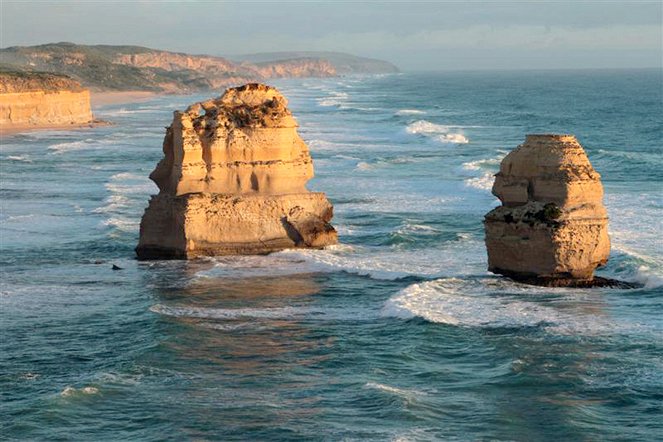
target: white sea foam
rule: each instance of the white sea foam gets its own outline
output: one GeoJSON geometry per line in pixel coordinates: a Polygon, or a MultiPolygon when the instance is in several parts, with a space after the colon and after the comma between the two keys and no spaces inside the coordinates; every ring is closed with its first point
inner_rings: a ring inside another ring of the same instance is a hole
{"type": "Polygon", "coordinates": [[[400,396],[406,399],[411,400],[419,396],[427,395],[427,392],[412,389],[408,389],[400,388],[380,383],[374,382],[368,382],[365,384],[365,388],[379,390],[383,392],[400,396]]]}
{"type": "Polygon", "coordinates": [[[450,133],[446,134],[442,134],[434,138],[437,140],[444,143],[465,144],[469,143],[469,139],[464,135],[460,133],[450,133]]]}
{"type": "Polygon", "coordinates": [[[63,397],[72,397],[82,395],[91,395],[98,394],[99,390],[97,388],[88,386],[81,388],[77,389],[73,387],[68,386],[59,394],[63,397]]]}
{"type": "Polygon", "coordinates": [[[318,99],[317,101],[320,106],[327,107],[340,106],[347,101],[349,97],[347,93],[344,92],[332,91],[329,96],[322,98],[318,99]]]}
{"type": "Polygon", "coordinates": [[[239,319],[244,318],[267,319],[288,319],[309,314],[313,311],[309,308],[293,307],[255,308],[238,308],[234,309],[214,308],[193,307],[187,306],[175,307],[157,304],[149,308],[152,312],[167,316],[204,319],[239,319]]]}
{"type": "Polygon", "coordinates": [[[444,134],[449,132],[450,126],[435,124],[425,120],[419,120],[410,124],[406,127],[406,131],[411,134],[420,134],[424,135],[437,134],[444,134]]]}
{"type": "Polygon", "coordinates": [[[475,176],[465,179],[464,182],[466,186],[485,191],[491,191],[494,181],[494,175],[497,171],[498,167],[502,160],[503,154],[498,157],[496,158],[483,159],[466,162],[462,164],[462,169],[463,173],[475,174],[480,173],[480,176],[475,176]]]}
{"type": "Polygon", "coordinates": [[[314,269],[321,272],[343,271],[359,275],[369,276],[376,279],[392,280],[410,276],[419,276],[432,277],[446,275],[464,275],[482,271],[485,265],[485,250],[482,242],[474,240],[463,240],[450,242],[435,248],[416,250],[403,250],[398,248],[370,247],[354,247],[350,250],[327,248],[323,250],[290,249],[274,254],[283,257],[288,257],[294,260],[302,260],[314,269]]]}
{"type": "Polygon", "coordinates": [[[501,162],[503,157],[498,158],[482,159],[463,163],[462,168],[466,170],[475,171],[483,170],[485,169],[496,170],[501,162]]]}
{"type": "Polygon", "coordinates": [[[467,144],[470,140],[460,131],[452,132],[452,129],[458,129],[458,126],[452,126],[436,124],[425,120],[419,120],[410,124],[406,128],[406,132],[412,134],[426,136],[442,143],[467,144]]]}
{"type": "Polygon", "coordinates": [[[507,327],[541,327],[550,333],[561,334],[585,334],[592,335],[645,327],[638,324],[619,323],[604,306],[601,294],[590,291],[584,296],[581,290],[541,288],[519,284],[500,278],[467,279],[453,278],[443,278],[438,280],[411,285],[387,301],[383,307],[382,315],[407,319],[419,317],[431,322],[457,326],[494,328],[507,327]],[[546,298],[538,299],[542,294],[546,294],[546,298]],[[558,296],[551,300],[550,294],[558,296]]]}
{"type": "Polygon", "coordinates": [[[131,219],[123,217],[111,217],[104,221],[103,225],[107,226],[126,232],[136,232],[138,229],[140,224],[139,220],[135,219],[131,219]]]}
{"type": "Polygon", "coordinates": [[[394,114],[401,116],[414,115],[419,115],[426,114],[426,112],[421,110],[411,109],[402,109],[398,111],[394,114]]]}
{"type": "Polygon", "coordinates": [[[405,221],[396,231],[396,233],[403,235],[411,234],[428,235],[440,233],[440,231],[434,227],[415,223],[409,221],[405,221]]]}
{"type": "Polygon", "coordinates": [[[11,155],[7,156],[7,159],[13,161],[17,161],[30,163],[32,162],[27,155],[11,155]]]}
{"type": "Polygon", "coordinates": [[[89,139],[89,140],[76,141],[72,142],[59,143],[55,144],[49,146],[48,149],[54,151],[54,153],[59,154],[67,152],[74,150],[78,150],[86,147],[90,145],[93,140],[89,139]]]}
{"type": "Polygon", "coordinates": [[[118,136],[114,134],[111,138],[95,139],[89,138],[81,140],[52,144],[48,146],[48,150],[52,151],[52,154],[62,154],[73,151],[92,149],[96,149],[104,147],[107,145],[115,143],[117,140],[112,138],[118,136]]]}
{"type": "Polygon", "coordinates": [[[484,173],[482,176],[478,177],[469,178],[464,181],[465,185],[474,188],[485,191],[491,191],[494,181],[494,173],[484,173]]]}

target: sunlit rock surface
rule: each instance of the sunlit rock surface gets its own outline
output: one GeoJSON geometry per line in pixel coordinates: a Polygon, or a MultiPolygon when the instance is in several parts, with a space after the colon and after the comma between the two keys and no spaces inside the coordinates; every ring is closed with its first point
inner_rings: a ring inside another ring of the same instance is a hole
{"type": "Polygon", "coordinates": [[[305,185],[313,176],[313,164],[307,147],[297,132],[297,123],[288,109],[286,99],[274,88],[260,84],[249,84],[241,87],[228,89],[222,97],[192,105],[183,112],[175,112],[173,122],[167,130],[163,146],[164,156],[150,176],[160,189],[160,193],[152,198],[141,222],[139,245],[136,249],[139,259],[189,258],[201,255],[245,254],[266,253],[290,247],[320,247],[336,243],[337,235],[330,223],[334,210],[323,193],[308,192],[305,185]]]}
{"type": "Polygon", "coordinates": [[[485,216],[486,241],[489,270],[521,281],[552,286],[583,286],[604,285],[610,282],[593,276],[594,270],[607,262],[610,251],[607,212],[602,202],[603,192],[600,176],[593,168],[582,147],[573,135],[528,135],[525,142],[506,156],[502,162],[493,187],[493,192],[503,204],[485,216]]]}

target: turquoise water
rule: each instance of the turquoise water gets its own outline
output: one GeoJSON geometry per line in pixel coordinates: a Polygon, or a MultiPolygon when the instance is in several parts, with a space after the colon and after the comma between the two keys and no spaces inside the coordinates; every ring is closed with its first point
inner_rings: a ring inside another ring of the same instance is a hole
{"type": "Polygon", "coordinates": [[[663,434],[663,267],[662,247],[663,183],[661,70],[505,73],[445,73],[280,81],[275,84],[288,98],[315,159],[316,176],[308,188],[325,191],[333,203],[341,245],[320,251],[288,251],[260,257],[230,257],[183,262],[138,262],[133,259],[140,217],[156,187],[146,178],[161,156],[161,142],[173,110],[209,96],[168,96],[141,103],[100,107],[95,114],[116,124],[91,130],[33,132],[1,140],[1,252],[0,437],[10,440],[494,440],[660,440],[663,434]],[[497,204],[489,189],[501,158],[532,132],[574,133],[604,180],[613,246],[609,265],[598,274],[643,283],[643,289],[547,289],[517,284],[487,273],[481,216],[497,204]]]}

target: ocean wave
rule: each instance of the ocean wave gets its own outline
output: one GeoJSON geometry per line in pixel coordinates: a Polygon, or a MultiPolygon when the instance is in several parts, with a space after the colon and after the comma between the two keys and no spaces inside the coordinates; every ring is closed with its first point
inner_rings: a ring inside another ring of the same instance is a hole
{"type": "Polygon", "coordinates": [[[422,115],[427,113],[424,111],[413,109],[402,109],[395,112],[395,115],[401,116],[414,115],[422,115]]]}
{"type": "Polygon", "coordinates": [[[462,164],[462,168],[466,170],[474,171],[478,171],[488,169],[496,171],[502,160],[503,156],[497,158],[483,159],[472,161],[466,162],[462,164]]]}
{"type": "Polygon", "coordinates": [[[469,139],[464,135],[460,133],[451,133],[447,134],[443,134],[434,138],[437,140],[444,143],[465,144],[469,143],[469,139]]]}
{"type": "Polygon", "coordinates": [[[374,382],[368,382],[363,386],[368,389],[372,389],[399,396],[409,401],[414,399],[419,396],[424,396],[428,393],[419,390],[409,389],[400,388],[380,383],[374,382]]]}
{"type": "Polygon", "coordinates": [[[418,121],[411,123],[406,127],[406,131],[411,134],[419,134],[424,135],[437,134],[441,134],[448,133],[450,129],[450,126],[432,123],[426,120],[418,120],[418,121]]]}
{"type": "Polygon", "coordinates": [[[419,120],[409,124],[406,128],[406,132],[410,134],[419,135],[431,138],[442,143],[465,144],[469,143],[469,140],[461,131],[451,132],[453,128],[457,130],[458,126],[452,126],[436,124],[425,120],[419,120]]]}
{"type": "Polygon", "coordinates": [[[116,141],[112,138],[98,139],[93,139],[89,138],[87,139],[67,142],[52,144],[47,147],[48,150],[52,151],[53,154],[61,154],[66,153],[71,151],[75,151],[93,148],[99,148],[109,144],[112,144],[116,141]]]}
{"type": "Polygon", "coordinates": [[[140,222],[139,220],[125,217],[111,217],[101,223],[105,226],[111,227],[118,230],[126,232],[137,232],[139,228],[140,222]]]}
{"type": "Polygon", "coordinates": [[[10,155],[6,157],[7,160],[14,161],[23,162],[32,163],[32,160],[26,155],[10,155]]]}
{"type": "Polygon", "coordinates": [[[94,395],[99,393],[99,390],[95,387],[88,386],[80,388],[76,388],[67,386],[60,394],[60,396],[65,397],[72,397],[90,395],[94,395]]]}
{"type": "Polygon", "coordinates": [[[493,173],[484,173],[482,176],[465,179],[464,182],[466,186],[485,191],[491,191],[495,179],[493,173]]]}
{"type": "Polygon", "coordinates": [[[360,171],[364,171],[373,170],[377,168],[390,166],[402,164],[410,164],[416,162],[415,158],[409,157],[395,157],[391,158],[378,158],[372,162],[362,161],[358,162],[354,170],[360,171]]]}
{"type": "Polygon", "coordinates": [[[500,153],[500,156],[495,158],[483,159],[466,162],[461,165],[463,174],[469,173],[474,174],[480,173],[481,175],[468,178],[464,180],[466,186],[485,191],[491,191],[494,181],[494,174],[497,172],[504,155],[500,153]]]}
{"type": "MultiPolygon", "coordinates": [[[[374,279],[394,280],[412,276],[427,277],[437,277],[449,274],[461,275],[472,274],[482,270],[485,266],[485,250],[483,242],[470,239],[449,242],[435,248],[411,250],[404,250],[392,247],[353,247],[349,250],[334,248],[326,248],[322,250],[294,249],[285,250],[274,254],[283,257],[288,257],[294,260],[301,260],[319,272],[329,272],[342,271],[363,276],[368,276],[374,279]]],[[[430,234],[435,232],[426,232],[430,234]]]]}
{"type": "Polygon", "coordinates": [[[593,335],[633,329],[648,329],[639,324],[618,323],[603,304],[602,294],[592,291],[587,291],[587,296],[575,289],[552,289],[520,284],[501,278],[462,279],[458,278],[445,278],[411,285],[385,303],[382,310],[383,316],[407,319],[419,317],[430,322],[457,326],[487,328],[540,327],[550,333],[566,335],[584,334],[593,335]]]}
{"type": "Polygon", "coordinates": [[[240,319],[244,318],[263,319],[290,319],[312,313],[311,308],[293,307],[253,308],[239,308],[233,309],[215,308],[193,307],[187,306],[175,307],[157,304],[149,308],[151,312],[167,316],[178,317],[202,319],[240,319]]]}
{"type": "Polygon", "coordinates": [[[317,99],[318,105],[324,107],[338,107],[348,100],[349,96],[347,93],[343,92],[332,91],[329,96],[317,99]]]}

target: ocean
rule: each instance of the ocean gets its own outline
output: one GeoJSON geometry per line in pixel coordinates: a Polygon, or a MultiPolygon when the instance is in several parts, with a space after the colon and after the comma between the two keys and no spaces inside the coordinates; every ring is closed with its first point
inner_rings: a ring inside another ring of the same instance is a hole
{"type": "Polygon", "coordinates": [[[189,261],[135,261],[140,217],[156,187],[147,177],[162,155],[161,143],[173,111],[213,95],[164,96],[140,103],[111,105],[95,109],[96,116],[115,125],[84,130],[31,132],[2,139],[1,159],[0,438],[7,440],[211,440],[519,440],[660,440],[663,436],[663,79],[661,70],[421,73],[273,81],[287,98],[313,156],[316,176],[307,187],[328,193],[341,243],[325,250],[288,250],[266,256],[219,257],[189,261]],[[489,192],[501,159],[530,133],[570,133],[577,136],[604,182],[612,245],[611,261],[596,274],[643,284],[641,289],[550,289],[519,284],[487,272],[482,219],[499,201],[489,192]]]}

